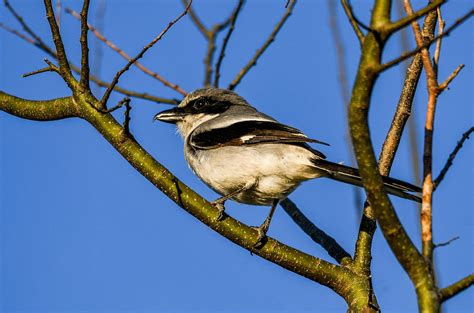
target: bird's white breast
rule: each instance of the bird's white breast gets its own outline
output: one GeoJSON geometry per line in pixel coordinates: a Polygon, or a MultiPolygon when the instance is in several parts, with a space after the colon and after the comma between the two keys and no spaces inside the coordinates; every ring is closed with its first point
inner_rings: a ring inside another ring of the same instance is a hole
{"type": "Polygon", "coordinates": [[[270,205],[274,199],[283,199],[297,187],[303,181],[320,176],[311,164],[310,158],[314,158],[314,154],[299,146],[283,144],[261,144],[257,145],[229,146],[206,150],[194,150],[185,144],[185,153],[188,163],[194,172],[210,187],[220,194],[225,195],[243,186],[253,186],[232,199],[239,202],[257,205],[270,205]]]}

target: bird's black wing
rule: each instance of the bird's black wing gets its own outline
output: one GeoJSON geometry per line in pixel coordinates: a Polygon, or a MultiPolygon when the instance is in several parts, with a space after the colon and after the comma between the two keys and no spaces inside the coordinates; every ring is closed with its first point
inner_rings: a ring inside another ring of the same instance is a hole
{"type": "Polygon", "coordinates": [[[329,145],[321,141],[309,138],[297,129],[277,122],[252,120],[253,121],[243,121],[234,123],[228,126],[201,131],[196,131],[189,137],[189,143],[194,147],[198,149],[212,149],[227,146],[237,146],[252,145],[262,143],[273,143],[297,145],[306,148],[321,158],[325,158],[324,154],[311,148],[307,142],[329,145]]]}

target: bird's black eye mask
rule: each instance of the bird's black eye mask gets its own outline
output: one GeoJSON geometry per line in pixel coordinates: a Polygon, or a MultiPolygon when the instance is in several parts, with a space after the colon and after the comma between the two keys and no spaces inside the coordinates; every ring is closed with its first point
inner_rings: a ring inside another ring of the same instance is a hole
{"type": "Polygon", "coordinates": [[[209,98],[205,98],[201,97],[193,100],[185,106],[180,109],[185,113],[190,114],[218,114],[224,112],[230,107],[231,103],[226,101],[217,101],[209,98]]]}

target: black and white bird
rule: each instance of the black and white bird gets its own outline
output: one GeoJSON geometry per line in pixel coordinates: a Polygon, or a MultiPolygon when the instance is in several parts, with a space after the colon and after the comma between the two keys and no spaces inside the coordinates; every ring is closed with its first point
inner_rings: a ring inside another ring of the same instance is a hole
{"type": "MultiPolygon", "coordinates": [[[[155,116],[156,120],[175,124],[184,140],[184,156],[194,173],[211,188],[223,197],[212,202],[219,210],[222,219],[224,211],[224,202],[229,199],[242,203],[254,205],[271,205],[270,213],[260,227],[256,228],[259,234],[259,241],[264,238],[278,202],[284,199],[303,182],[310,179],[325,177],[357,186],[363,186],[357,169],[325,160],[324,154],[310,147],[308,143],[328,144],[308,137],[299,130],[281,123],[267,115],[258,111],[243,98],[232,91],[214,88],[205,88],[189,93],[177,107],[159,113],[155,116]]],[[[419,187],[393,178],[383,177],[384,184],[387,192],[396,196],[420,202],[420,198],[408,192],[421,192],[419,187]]]]}

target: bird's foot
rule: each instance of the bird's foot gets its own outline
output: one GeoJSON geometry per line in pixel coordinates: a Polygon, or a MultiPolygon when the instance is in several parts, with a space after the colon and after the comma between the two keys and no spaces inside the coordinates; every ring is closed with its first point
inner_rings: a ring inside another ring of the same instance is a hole
{"type": "Polygon", "coordinates": [[[260,249],[265,245],[268,240],[268,238],[266,235],[267,232],[269,227],[269,224],[264,223],[258,227],[251,227],[256,230],[258,235],[257,238],[257,240],[254,245],[254,248],[259,249],[260,249]]]}
{"type": "Polygon", "coordinates": [[[225,213],[225,208],[224,204],[225,200],[223,202],[221,199],[217,199],[217,200],[211,202],[211,203],[218,211],[218,215],[216,219],[216,221],[221,221],[224,219],[225,213]]]}

